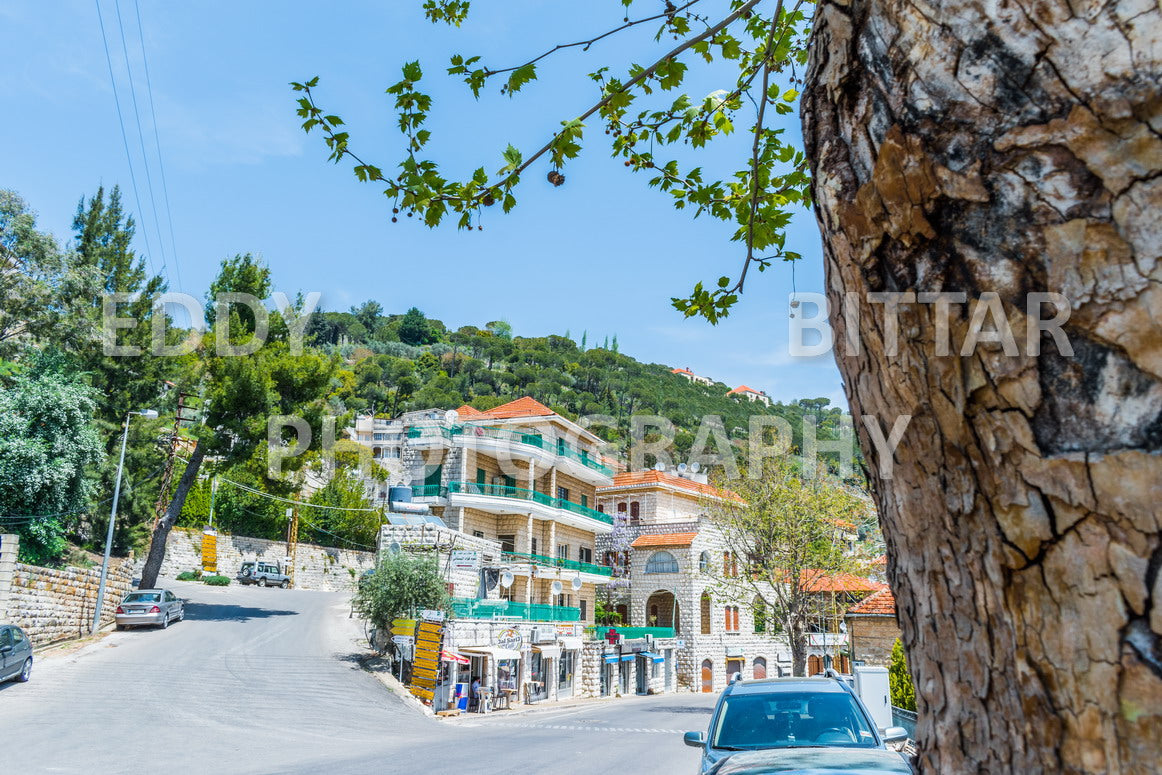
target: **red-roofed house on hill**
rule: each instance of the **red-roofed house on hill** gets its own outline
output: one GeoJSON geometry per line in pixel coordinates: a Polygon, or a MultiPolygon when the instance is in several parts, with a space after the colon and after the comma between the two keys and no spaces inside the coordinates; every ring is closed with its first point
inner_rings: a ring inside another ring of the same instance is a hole
{"type": "Polygon", "coordinates": [[[735,397],[761,403],[769,407],[771,404],[771,399],[766,395],[764,391],[755,390],[745,385],[742,385],[733,389],[726,394],[729,397],[735,397]]]}
{"type": "Polygon", "coordinates": [[[897,620],[896,601],[890,589],[885,589],[871,595],[847,611],[845,617],[853,662],[884,667],[889,664],[894,643],[901,635],[897,620]]]}
{"type": "Polygon", "coordinates": [[[670,372],[687,379],[694,383],[709,386],[713,384],[713,380],[707,377],[695,373],[688,368],[673,368],[670,372]]]}

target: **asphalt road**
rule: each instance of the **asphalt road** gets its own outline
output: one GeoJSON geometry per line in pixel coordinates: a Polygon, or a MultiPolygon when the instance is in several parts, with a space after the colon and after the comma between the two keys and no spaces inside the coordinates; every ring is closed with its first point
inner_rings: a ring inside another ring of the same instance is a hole
{"type": "Polygon", "coordinates": [[[453,773],[662,774],[695,772],[699,752],[682,744],[681,731],[706,727],[713,696],[686,694],[647,697],[439,721],[422,716],[357,665],[359,624],[347,618],[347,598],[340,594],[174,583],[169,586],[187,601],[187,619],[164,630],[118,631],[78,651],[38,655],[30,683],[0,685],[0,771],[18,773],[239,773],[453,773]]]}

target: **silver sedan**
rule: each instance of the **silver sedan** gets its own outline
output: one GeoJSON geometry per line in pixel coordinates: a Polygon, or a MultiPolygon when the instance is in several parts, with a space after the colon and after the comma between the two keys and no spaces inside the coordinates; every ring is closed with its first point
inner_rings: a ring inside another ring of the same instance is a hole
{"type": "Polygon", "coordinates": [[[156,626],[164,629],[173,621],[181,621],[184,617],[184,602],[169,590],[151,589],[149,590],[137,590],[126,595],[117,608],[115,618],[117,630],[130,626],[156,626]]]}

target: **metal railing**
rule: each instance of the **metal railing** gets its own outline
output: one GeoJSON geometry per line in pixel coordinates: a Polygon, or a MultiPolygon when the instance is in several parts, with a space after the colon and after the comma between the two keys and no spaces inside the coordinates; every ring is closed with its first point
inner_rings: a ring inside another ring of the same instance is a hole
{"type": "Polygon", "coordinates": [[[596,510],[564,499],[555,498],[543,493],[507,485],[453,481],[448,484],[448,492],[525,500],[529,500],[539,504],[571,512],[608,524],[613,524],[612,517],[596,510]]]}
{"type": "Polygon", "coordinates": [[[612,629],[627,640],[643,638],[648,635],[657,638],[670,638],[675,636],[675,629],[671,627],[615,627],[600,626],[585,629],[588,634],[592,630],[592,637],[599,640],[605,640],[608,632],[612,629]]]}
{"type": "Polygon", "coordinates": [[[442,497],[446,497],[446,488],[438,484],[427,484],[423,485],[411,485],[412,498],[442,497]]]}
{"type": "Polygon", "coordinates": [[[417,439],[425,437],[440,436],[448,440],[456,436],[490,438],[552,452],[559,456],[580,462],[584,466],[607,476],[613,476],[613,469],[601,463],[587,450],[579,448],[562,439],[558,439],[555,444],[538,433],[518,431],[472,424],[447,426],[437,425],[414,426],[407,429],[406,433],[407,439],[417,439]]]}
{"type": "Polygon", "coordinates": [[[470,619],[517,619],[525,621],[568,622],[580,621],[581,617],[579,608],[541,604],[522,603],[502,600],[481,600],[460,598],[452,600],[452,609],[455,617],[470,619]]]}
{"type": "Polygon", "coordinates": [[[546,567],[559,568],[605,576],[612,576],[612,568],[591,563],[571,560],[540,555],[511,552],[503,552],[503,559],[508,562],[537,565],[546,567]]]}

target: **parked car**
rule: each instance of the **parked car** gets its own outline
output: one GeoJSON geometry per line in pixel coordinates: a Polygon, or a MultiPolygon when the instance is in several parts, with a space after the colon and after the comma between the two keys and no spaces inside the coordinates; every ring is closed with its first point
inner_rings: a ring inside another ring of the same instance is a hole
{"type": "Polygon", "coordinates": [[[168,590],[156,589],[130,591],[117,607],[115,615],[116,628],[120,630],[130,626],[155,626],[165,629],[173,621],[181,621],[184,617],[184,601],[168,590]]]}
{"type": "Polygon", "coordinates": [[[242,585],[253,584],[260,586],[276,586],[287,588],[290,584],[290,577],[283,572],[283,570],[277,562],[261,561],[244,561],[235,579],[242,585]]]}
{"type": "Polygon", "coordinates": [[[29,681],[33,660],[31,642],[22,629],[14,625],[0,625],[0,683],[14,679],[19,682],[25,682],[29,681]]]}
{"type": "Polygon", "coordinates": [[[715,707],[707,732],[686,732],[685,744],[703,749],[700,772],[714,775],[813,771],[817,770],[850,773],[877,772],[910,772],[910,767],[899,753],[886,749],[886,742],[901,742],[908,735],[902,728],[890,727],[881,734],[852,688],[836,677],[776,678],[734,682],[723,691],[715,707]],[[741,755],[735,760],[735,753],[764,751],[764,755],[741,755]]]}

